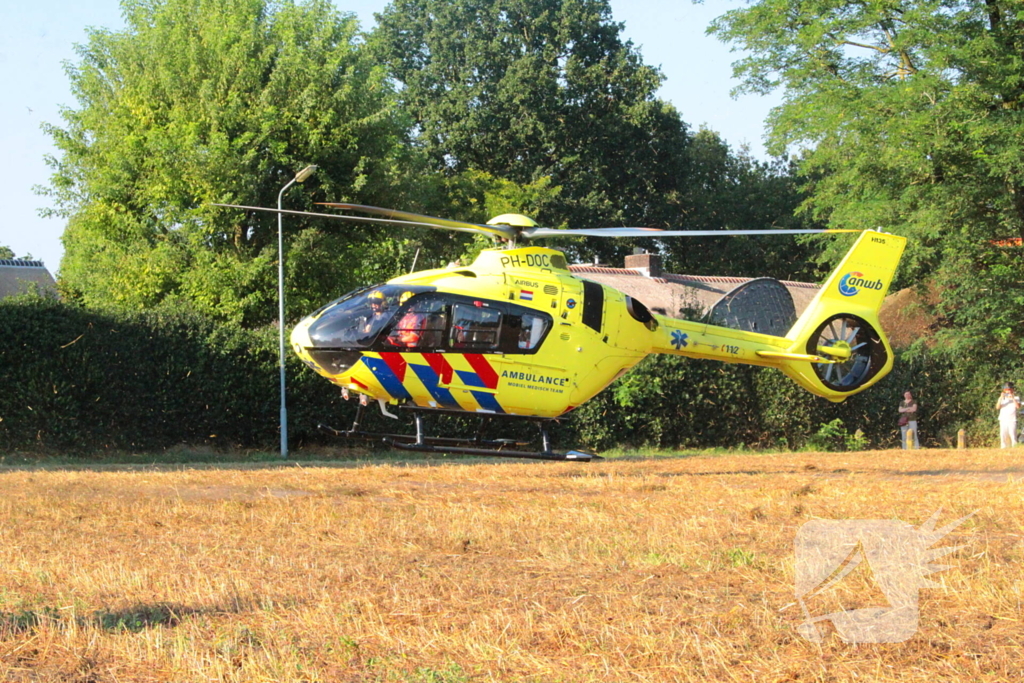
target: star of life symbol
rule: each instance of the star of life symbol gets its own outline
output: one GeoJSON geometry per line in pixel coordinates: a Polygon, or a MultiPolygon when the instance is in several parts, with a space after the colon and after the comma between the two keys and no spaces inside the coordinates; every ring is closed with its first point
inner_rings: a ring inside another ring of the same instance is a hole
{"type": "Polygon", "coordinates": [[[919,616],[918,595],[920,588],[937,586],[926,578],[928,574],[950,568],[948,565],[931,565],[931,561],[957,550],[964,546],[930,548],[969,518],[970,514],[939,529],[934,528],[941,511],[937,511],[919,528],[898,520],[812,520],[801,527],[795,540],[796,560],[795,593],[805,619],[797,629],[801,636],[812,642],[821,642],[823,638],[820,625],[830,620],[841,640],[850,643],[893,643],[906,641],[917,632],[919,616]],[[880,601],[888,601],[888,605],[874,605],[857,609],[841,609],[819,616],[813,616],[808,602],[828,601],[828,594],[840,590],[840,583],[855,571],[873,580],[880,601]]]}
{"type": "Polygon", "coordinates": [[[677,350],[688,345],[687,341],[688,335],[678,330],[673,330],[671,337],[671,343],[677,350]]]}

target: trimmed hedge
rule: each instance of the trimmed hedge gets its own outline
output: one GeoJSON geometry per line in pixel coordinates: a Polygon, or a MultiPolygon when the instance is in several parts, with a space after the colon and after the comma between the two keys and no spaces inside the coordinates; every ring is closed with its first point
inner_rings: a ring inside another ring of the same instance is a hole
{"type": "MultiPolygon", "coordinates": [[[[79,452],[164,449],[181,444],[277,449],[279,408],[276,328],[249,330],[219,327],[196,314],[148,312],[132,314],[99,313],[40,297],[17,297],[0,302],[0,448],[79,452]]],[[[1013,371],[961,367],[921,350],[898,357],[894,372],[873,388],[838,405],[808,394],[777,371],[668,356],[653,356],[552,430],[562,447],[720,447],[800,448],[809,442],[841,449],[834,437],[839,423],[848,435],[860,429],[871,447],[894,447],[898,442],[896,407],[908,387],[921,402],[921,442],[934,446],[955,446],[957,429],[966,428],[972,445],[992,445],[996,442],[995,387],[1013,371]],[[832,436],[834,443],[819,443],[823,434],[832,436]]],[[[288,354],[289,431],[292,448],[332,441],[316,428],[320,421],[347,428],[355,411],[354,402],[345,403],[336,390],[288,354]]],[[[477,422],[441,416],[429,420],[432,434],[473,434],[477,422]]],[[[366,429],[409,432],[413,426],[385,419],[374,409],[367,411],[366,429]]],[[[537,428],[525,423],[504,429],[519,437],[534,437],[537,428]]]]}
{"type": "MultiPolygon", "coordinates": [[[[198,315],[175,313],[104,314],[37,297],[17,297],[0,303],[0,448],[86,451],[165,448],[179,444],[205,444],[273,448],[279,441],[279,383],[276,327],[255,331],[218,328],[198,315]]],[[[320,419],[341,409],[341,398],[293,357],[288,362],[290,440],[297,444],[310,439],[320,419]]]]}

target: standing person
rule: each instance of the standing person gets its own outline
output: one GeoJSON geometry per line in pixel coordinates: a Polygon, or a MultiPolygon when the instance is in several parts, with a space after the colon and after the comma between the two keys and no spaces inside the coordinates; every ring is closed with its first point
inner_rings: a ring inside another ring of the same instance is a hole
{"type": "Polygon", "coordinates": [[[1000,447],[1004,448],[1017,445],[1016,432],[1017,413],[1020,407],[1020,399],[1011,383],[1005,383],[996,404],[996,409],[999,415],[1000,437],[1000,447]]]}
{"type": "Polygon", "coordinates": [[[907,449],[907,434],[908,430],[913,430],[913,449],[920,449],[919,441],[918,426],[917,420],[918,408],[917,401],[913,398],[912,394],[909,390],[904,393],[904,400],[901,402],[898,410],[901,415],[899,422],[901,433],[901,445],[903,449],[907,449]]]}

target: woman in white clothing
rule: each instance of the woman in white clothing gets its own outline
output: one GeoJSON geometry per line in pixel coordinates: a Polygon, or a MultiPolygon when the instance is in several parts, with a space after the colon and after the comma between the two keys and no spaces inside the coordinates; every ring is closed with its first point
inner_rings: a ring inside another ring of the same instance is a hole
{"type": "Polygon", "coordinates": [[[1004,448],[1017,445],[1016,432],[1017,413],[1020,407],[1020,398],[1016,393],[1012,384],[1006,383],[996,405],[999,416],[1000,438],[1000,447],[1004,448]]]}

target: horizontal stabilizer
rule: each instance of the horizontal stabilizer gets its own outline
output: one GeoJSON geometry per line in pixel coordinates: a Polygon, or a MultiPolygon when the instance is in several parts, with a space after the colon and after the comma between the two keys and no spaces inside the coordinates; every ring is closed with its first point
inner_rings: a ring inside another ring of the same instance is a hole
{"type": "Polygon", "coordinates": [[[814,355],[784,352],[764,351],[757,351],[756,355],[763,358],[786,360],[803,361],[815,363],[833,363],[837,361],[814,355]]]}

